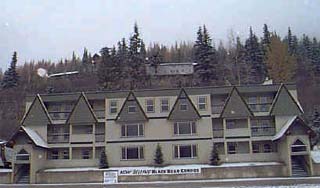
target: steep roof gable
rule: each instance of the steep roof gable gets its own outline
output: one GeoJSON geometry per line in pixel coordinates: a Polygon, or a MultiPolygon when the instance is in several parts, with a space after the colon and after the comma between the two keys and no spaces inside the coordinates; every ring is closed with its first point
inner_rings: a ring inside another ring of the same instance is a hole
{"type": "Polygon", "coordinates": [[[21,125],[27,126],[31,124],[34,125],[43,125],[50,124],[52,121],[46,108],[40,96],[41,95],[36,95],[36,96],[33,101],[27,112],[24,116],[21,122],[21,125]]]}
{"type": "Polygon", "coordinates": [[[270,109],[270,114],[273,115],[301,115],[303,112],[301,108],[297,102],[290,93],[287,88],[284,84],[281,84],[281,85],[278,91],[270,109]]]}
{"type": "Polygon", "coordinates": [[[119,112],[116,118],[116,121],[119,122],[143,122],[148,120],[148,118],[145,113],[139,102],[132,91],[130,91],[119,112]],[[129,107],[135,108],[135,112],[129,112],[129,107]]]}
{"type": "Polygon", "coordinates": [[[18,133],[23,133],[31,140],[34,145],[43,148],[48,148],[48,146],[46,142],[44,140],[37,132],[30,128],[22,126],[20,126],[10,138],[9,140],[11,141],[13,140],[21,134],[18,133]]]}
{"type": "Polygon", "coordinates": [[[184,89],[182,88],[171,110],[168,116],[168,120],[196,120],[201,118],[201,117],[198,111],[194,105],[184,89]],[[180,105],[183,103],[187,104],[186,105],[186,109],[182,110],[181,108],[180,110],[180,105]]]}
{"type": "Polygon", "coordinates": [[[97,121],[97,119],[84,93],[82,92],[79,97],[73,109],[70,114],[68,119],[66,123],[76,124],[91,123],[96,123],[97,121]]]}
{"type": "Polygon", "coordinates": [[[238,117],[253,116],[253,114],[252,112],[245,101],[240,94],[237,88],[235,87],[233,87],[226,101],[223,109],[220,116],[224,118],[233,117],[238,117]]]}

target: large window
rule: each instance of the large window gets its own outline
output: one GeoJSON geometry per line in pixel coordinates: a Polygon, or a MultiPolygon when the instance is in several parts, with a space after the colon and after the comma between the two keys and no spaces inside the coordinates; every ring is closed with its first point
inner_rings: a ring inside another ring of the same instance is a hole
{"type": "Polygon", "coordinates": [[[251,96],[247,99],[250,109],[254,112],[268,112],[273,100],[271,96],[251,96]]]}
{"type": "Polygon", "coordinates": [[[169,100],[167,99],[161,99],[161,112],[168,112],[169,110],[169,100]]]}
{"type": "Polygon", "coordinates": [[[243,142],[228,142],[227,144],[228,154],[236,154],[249,153],[249,142],[241,141],[243,142]]]}
{"type": "Polygon", "coordinates": [[[126,124],[121,126],[121,136],[124,137],[130,137],[143,136],[144,134],[144,128],[143,124],[126,124]]]}
{"type": "Polygon", "coordinates": [[[205,96],[199,96],[198,99],[198,109],[201,110],[206,110],[207,108],[207,97],[205,96]]]}
{"type": "Polygon", "coordinates": [[[118,110],[117,105],[117,101],[115,100],[111,100],[109,104],[109,113],[112,114],[116,114],[118,110]]]}
{"type": "Polygon", "coordinates": [[[132,146],[128,147],[128,146],[126,147],[122,147],[122,155],[121,159],[124,160],[139,160],[144,159],[144,151],[143,146],[132,146]]]}
{"type": "Polygon", "coordinates": [[[263,141],[258,141],[256,142],[252,142],[252,152],[255,153],[268,153],[277,152],[277,147],[276,143],[263,141]]]}
{"type": "Polygon", "coordinates": [[[265,118],[252,119],[251,122],[251,128],[252,136],[271,136],[275,134],[275,128],[273,120],[269,117],[263,117],[265,118]]]}
{"type": "Polygon", "coordinates": [[[92,134],[93,132],[93,125],[73,125],[72,128],[72,134],[92,134]]]}
{"type": "Polygon", "coordinates": [[[69,159],[69,148],[58,148],[50,150],[48,152],[48,159],[52,160],[65,159],[69,159]]]}
{"type": "Polygon", "coordinates": [[[196,134],[196,123],[194,122],[178,122],[174,123],[174,134],[177,135],[189,135],[196,134]]]}
{"type": "Polygon", "coordinates": [[[226,120],[226,128],[229,129],[247,128],[248,128],[248,123],[247,119],[230,119],[226,120]]]}
{"type": "Polygon", "coordinates": [[[197,157],[197,145],[175,145],[174,148],[174,157],[177,158],[193,158],[197,157]]]}
{"type": "Polygon", "coordinates": [[[146,99],[146,112],[150,113],[155,112],[154,104],[154,100],[152,99],[146,99]]]}
{"type": "Polygon", "coordinates": [[[89,159],[92,157],[90,155],[92,150],[87,149],[83,149],[82,152],[82,159],[89,159]]]}
{"type": "Polygon", "coordinates": [[[128,107],[128,113],[134,113],[138,110],[137,109],[136,105],[131,105],[129,106],[128,107]]]}

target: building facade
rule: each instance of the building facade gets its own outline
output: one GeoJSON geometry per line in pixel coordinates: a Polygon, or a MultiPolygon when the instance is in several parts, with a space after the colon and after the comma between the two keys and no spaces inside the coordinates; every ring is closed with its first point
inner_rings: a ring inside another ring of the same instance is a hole
{"type": "Polygon", "coordinates": [[[46,169],[73,167],[98,167],[101,151],[106,151],[109,167],[144,166],[154,166],[154,156],[157,145],[161,146],[165,165],[190,164],[209,164],[213,143],[217,148],[222,163],[259,162],[279,162],[287,168],[285,175],[290,176],[297,175],[297,168],[303,169],[303,173],[307,175],[313,175],[313,164],[310,154],[310,143],[309,139],[312,134],[311,130],[300,117],[304,113],[297,98],[297,93],[295,85],[285,85],[263,85],[212,87],[126,91],[92,92],[49,94],[40,94],[26,98],[26,113],[21,122],[21,128],[12,136],[11,143],[16,153],[16,157],[12,164],[13,169],[12,182],[18,182],[23,176],[27,176],[28,181],[33,183],[37,182],[37,174],[46,169]]]}

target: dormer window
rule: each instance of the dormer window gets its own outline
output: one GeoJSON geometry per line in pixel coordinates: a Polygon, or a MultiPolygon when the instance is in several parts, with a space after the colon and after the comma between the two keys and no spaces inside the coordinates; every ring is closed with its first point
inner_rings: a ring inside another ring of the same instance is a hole
{"type": "Polygon", "coordinates": [[[116,114],[117,112],[117,101],[116,100],[112,100],[111,102],[110,100],[109,109],[110,114],[116,114]]]}
{"type": "Polygon", "coordinates": [[[198,109],[201,110],[206,110],[207,102],[207,97],[205,96],[199,96],[198,99],[198,109]]]}
{"type": "Polygon", "coordinates": [[[135,113],[137,110],[135,105],[130,105],[132,106],[128,106],[128,113],[135,113]]]}
{"type": "Polygon", "coordinates": [[[154,100],[152,99],[147,99],[146,102],[146,112],[150,113],[155,112],[154,107],[154,100]]]}
{"type": "Polygon", "coordinates": [[[180,102],[179,109],[182,111],[187,111],[188,107],[187,103],[187,99],[185,98],[181,99],[180,98],[180,102]]]}

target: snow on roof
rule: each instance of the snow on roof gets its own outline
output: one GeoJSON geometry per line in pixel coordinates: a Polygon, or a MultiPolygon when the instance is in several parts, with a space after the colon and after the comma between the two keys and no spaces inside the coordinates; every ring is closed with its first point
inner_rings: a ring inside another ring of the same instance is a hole
{"type": "Polygon", "coordinates": [[[70,72],[65,72],[52,74],[47,77],[56,77],[70,75],[77,74],[80,72],[78,71],[74,71],[70,72]]]}
{"type": "Polygon", "coordinates": [[[46,142],[41,138],[37,132],[27,127],[21,126],[21,127],[26,133],[31,138],[35,145],[40,146],[38,147],[48,148],[48,146],[46,142]]]}
{"type": "Polygon", "coordinates": [[[318,150],[316,151],[311,151],[311,157],[315,163],[320,163],[320,151],[318,150]]]}
{"type": "Polygon", "coordinates": [[[294,121],[297,117],[298,116],[293,116],[289,118],[282,127],[280,131],[273,137],[272,141],[277,140],[283,136],[290,126],[294,121]]]}
{"type": "Polygon", "coordinates": [[[248,162],[244,163],[224,163],[218,166],[213,166],[205,164],[201,164],[183,165],[171,165],[163,167],[142,166],[136,167],[114,167],[106,169],[100,169],[96,167],[92,167],[72,168],[61,168],[49,169],[45,169],[44,172],[63,172],[82,171],[103,171],[107,170],[110,171],[114,170],[114,171],[135,169],[140,170],[148,170],[156,168],[167,169],[171,169],[190,168],[216,168],[235,167],[239,167],[258,166],[281,165],[281,163],[277,162],[248,162]]]}

